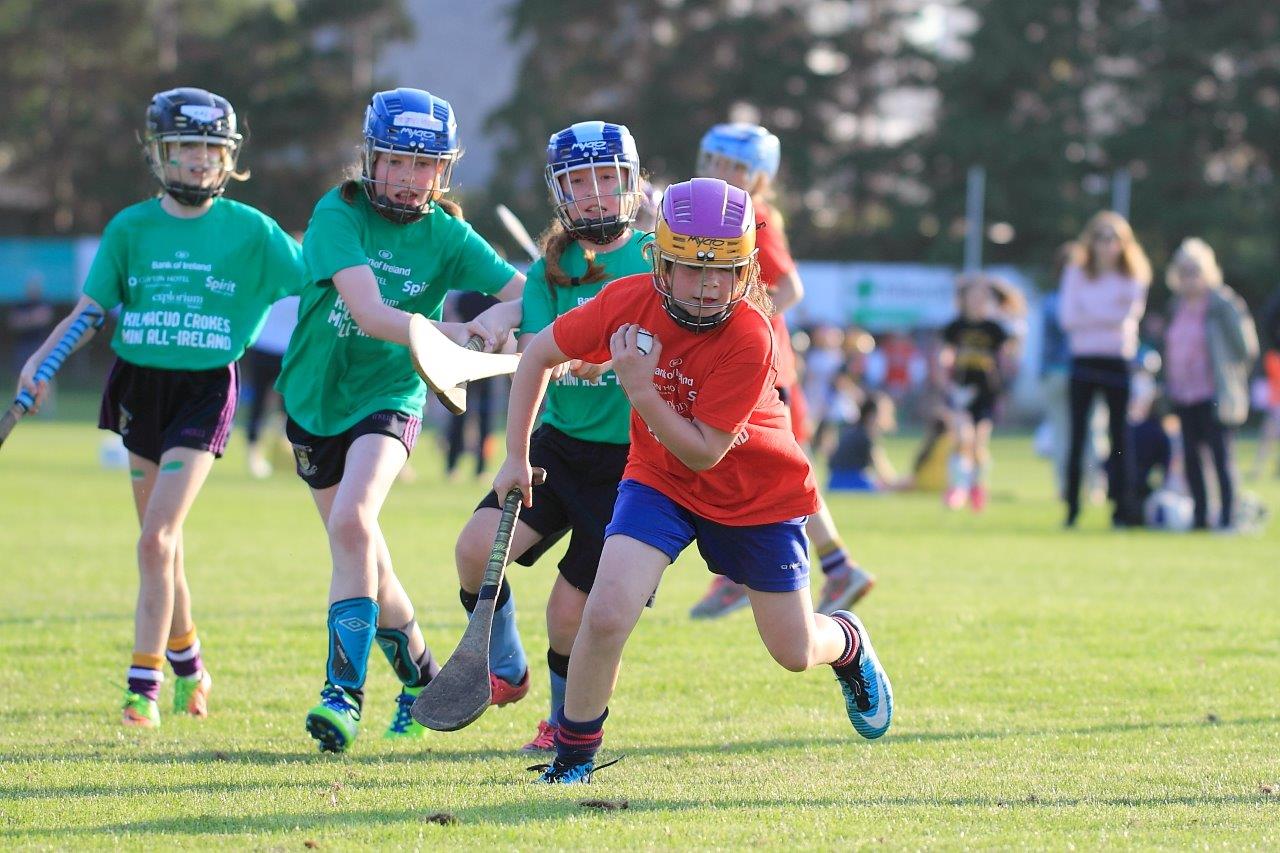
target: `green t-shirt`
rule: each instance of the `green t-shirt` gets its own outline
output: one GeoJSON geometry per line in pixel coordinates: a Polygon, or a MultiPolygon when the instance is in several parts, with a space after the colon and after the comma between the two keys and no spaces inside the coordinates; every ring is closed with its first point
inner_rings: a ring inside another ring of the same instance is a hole
{"type": "Polygon", "coordinates": [[[223,367],[239,359],[258,335],[273,302],[299,291],[305,272],[298,243],[271,218],[249,206],[218,197],[203,216],[185,220],[165,213],[157,197],[125,208],[108,223],[85,283],[84,293],[108,310],[122,306],[111,346],[123,360],[145,367],[178,370],[203,370],[223,367]]]}
{"type": "MultiPolygon", "coordinates": [[[[579,440],[616,444],[629,444],[630,412],[629,402],[613,371],[609,370],[596,380],[589,381],[567,374],[548,388],[542,421],[579,440]]],[[[606,269],[606,277],[598,283],[572,286],[553,286],[546,279],[544,262],[539,260],[530,268],[524,293],[521,333],[535,333],[550,325],[557,317],[590,300],[609,282],[625,276],[650,271],[651,264],[642,253],[643,247],[652,241],[652,236],[635,230],[628,242],[613,251],[597,254],[596,261],[606,269]]],[[[569,277],[585,275],[587,266],[581,247],[575,241],[567,247],[561,256],[561,268],[569,277]]]]}
{"type": "Polygon", "coordinates": [[[384,304],[439,320],[448,290],[472,290],[494,295],[517,273],[465,222],[437,207],[418,221],[398,226],[379,215],[361,191],[350,204],[342,200],[339,188],[334,188],[318,201],[302,243],[307,271],[299,305],[299,321],[290,341],[277,384],[289,416],[310,433],[323,436],[338,435],[369,415],[384,409],[420,415],[426,400],[426,387],[413,368],[406,346],[367,336],[355,323],[332,281],[334,273],[367,263],[376,277],[384,304]]]}

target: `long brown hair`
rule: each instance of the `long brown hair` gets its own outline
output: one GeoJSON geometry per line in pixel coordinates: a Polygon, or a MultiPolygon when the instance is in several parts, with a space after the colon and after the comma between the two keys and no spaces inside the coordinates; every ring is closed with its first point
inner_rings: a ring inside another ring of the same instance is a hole
{"type": "Polygon", "coordinates": [[[1109,227],[1116,235],[1122,246],[1118,265],[1121,272],[1128,277],[1144,285],[1149,284],[1152,276],[1151,265],[1144,251],[1138,242],[1130,224],[1124,217],[1113,211],[1100,211],[1090,219],[1077,241],[1083,249],[1084,255],[1083,268],[1088,278],[1095,279],[1100,276],[1099,260],[1095,247],[1095,236],[1103,227],[1109,227]]]}
{"type": "Polygon", "coordinates": [[[776,309],[767,287],[761,279],[758,260],[753,259],[747,277],[746,291],[743,300],[749,303],[759,310],[766,318],[770,318],[776,313],[776,309]]]}
{"type": "Polygon", "coordinates": [[[558,219],[554,219],[537,240],[543,255],[546,280],[553,286],[563,287],[597,283],[606,280],[606,268],[596,260],[597,254],[594,249],[582,249],[587,265],[587,269],[584,275],[579,277],[571,277],[564,272],[561,266],[563,252],[577,239],[565,229],[558,219]]]}

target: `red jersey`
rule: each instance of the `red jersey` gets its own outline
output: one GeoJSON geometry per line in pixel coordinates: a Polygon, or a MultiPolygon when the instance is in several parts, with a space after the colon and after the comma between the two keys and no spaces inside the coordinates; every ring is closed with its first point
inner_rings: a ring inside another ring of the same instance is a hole
{"type": "Polygon", "coordinates": [[[609,339],[622,324],[636,323],[653,333],[663,348],[652,380],[662,399],[681,416],[738,436],[733,446],[719,463],[707,471],[694,472],[662,446],[633,408],[630,431],[631,448],[624,476],[650,486],[695,514],[724,525],[745,526],[772,523],[816,512],[819,496],[810,464],[792,435],[787,412],[777,393],[774,343],[767,319],[749,303],[738,303],[728,320],[712,331],[696,333],[678,326],[665,311],[650,274],[637,274],[611,282],[593,299],[559,317],[552,326],[555,343],[566,356],[600,364],[610,358],[609,339]]]}
{"type": "MultiPolygon", "coordinates": [[[[785,235],[781,217],[762,201],[754,203],[757,216],[766,226],[757,230],[758,259],[762,282],[772,291],[776,282],[796,269],[785,235]]],[[[777,311],[770,320],[778,348],[778,371],[777,388],[789,388],[798,382],[796,361],[784,315],[777,311]]]]}

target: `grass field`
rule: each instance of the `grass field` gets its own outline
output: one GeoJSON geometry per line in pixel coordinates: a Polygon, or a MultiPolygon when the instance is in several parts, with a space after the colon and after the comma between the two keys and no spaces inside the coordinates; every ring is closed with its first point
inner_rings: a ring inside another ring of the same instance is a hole
{"type": "MultiPolygon", "coordinates": [[[[1193,847],[1280,846],[1280,579],[1276,525],[1262,538],[1110,532],[1101,507],[1087,509],[1080,531],[1063,533],[1046,468],[1021,437],[998,440],[992,503],[986,515],[944,514],[935,496],[837,497],[831,504],[848,542],[882,583],[860,609],[897,691],[895,726],[881,742],[865,743],[853,734],[830,671],[790,674],[770,662],[745,611],[713,624],[691,623],[685,613],[708,579],[692,552],[674,566],[631,643],[606,733],[605,756],[627,755],[589,787],[535,788],[516,749],[546,712],[543,605],[553,575],[550,565],[514,571],[522,632],[534,666],[534,689],[523,703],[491,711],[469,729],[411,745],[380,740],[397,686],[379,655],[371,664],[365,731],[352,752],[340,757],[317,755],[301,725],[323,679],[328,558],[324,536],[304,486],[287,472],[259,484],[246,479],[241,444],[218,466],[186,527],[187,561],[207,663],[216,680],[212,717],[202,722],[168,716],[156,732],[122,731],[117,724],[120,687],[131,646],[135,532],[126,473],[98,466],[99,434],[84,423],[23,423],[0,454],[0,847],[514,848],[1193,847]],[[627,810],[600,811],[579,805],[587,797],[628,802],[627,810]]],[[[434,449],[424,439],[415,458],[423,478],[395,489],[382,519],[391,549],[432,647],[446,657],[464,628],[451,559],[453,540],[483,487],[444,485],[434,449]]],[[[1256,487],[1271,507],[1280,504],[1275,480],[1256,487]]],[[[890,448],[897,462],[911,450],[901,441],[890,448]]]]}

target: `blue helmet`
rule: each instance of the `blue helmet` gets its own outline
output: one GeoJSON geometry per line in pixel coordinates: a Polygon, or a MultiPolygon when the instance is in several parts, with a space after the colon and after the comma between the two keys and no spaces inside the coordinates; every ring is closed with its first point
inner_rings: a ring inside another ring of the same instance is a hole
{"type": "Polygon", "coordinates": [[[448,102],[425,91],[411,88],[398,88],[374,94],[366,111],[364,129],[363,184],[371,203],[383,216],[398,224],[410,223],[430,212],[432,204],[448,190],[454,165],[460,155],[455,112],[448,102]],[[375,180],[375,161],[378,155],[404,155],[409,175],[420,175],[419,164],[425,161],[435,165],[423,179],[410,178],[408,183],[391,183],[375,180]]]}
{"type": "Polygon", "coordinates": [[[618,238],[634,221],[641,207],[640,166],[635,140],[626,126],[602,121],[586,121],[577,123],[552,135],[548,141],[545,177],[560,223],[573,237],[604,245],[618,238]]]}
{"type": "Polygon", "coordinates": [[[762,126],[748,123],[728,123],[713,126],[703,137],[700,144],[697,170],[700,175],[714,177],[719,160],[726,160],[734,164],[747,167],[748,180],[753,181],[759,174],[770,180],[776,176],[780,161],[780,143],[778,138],[762,126]]]}
{"type": "Polygon", "coordinates": [[[194,207],[223,194],[227,182],[233,173],[243,137],[238,131],[235,111],[225,98],[196,87],[181,87],[156,93],[148,105],[143,143],[148,164],[165,191],[181,204],[194,207]],[[205,146],[204,171],[195,184],[182,179],[188,170],[179,166],[177,150],[170,148],[172,144],[205,146]],[[216,171],[209,167],[215,158],[218,164],[216,171]]]}

